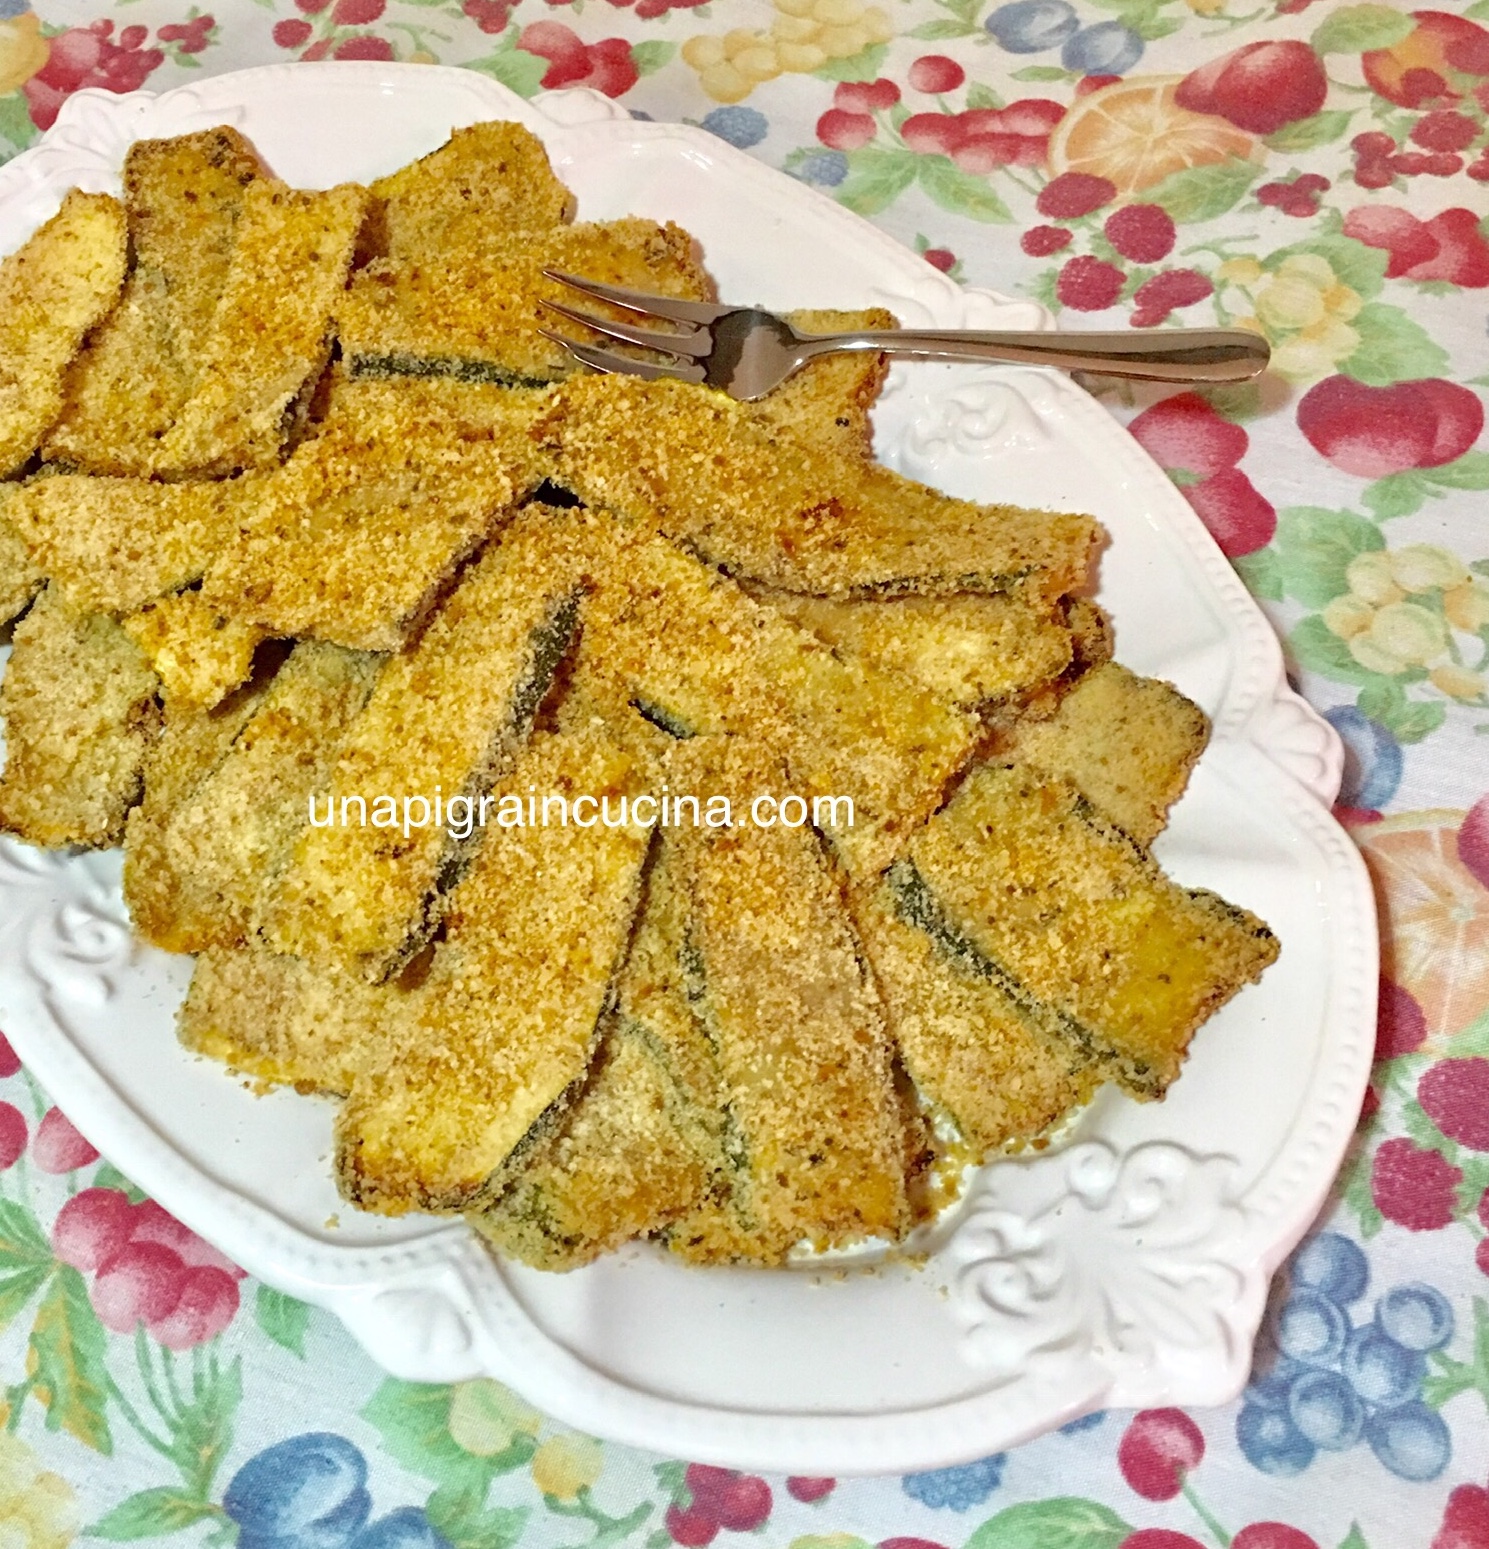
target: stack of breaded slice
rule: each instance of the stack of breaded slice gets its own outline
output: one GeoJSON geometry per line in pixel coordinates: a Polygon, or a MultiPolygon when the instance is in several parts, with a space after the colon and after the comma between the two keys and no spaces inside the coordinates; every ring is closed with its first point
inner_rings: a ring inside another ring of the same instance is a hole
{"type": "MultiPolygon", "coordinates": [[[[370,187],[291,190],[227,127],[133,147],[120,199],[77,193],[0,271],[0,618],[14,638],[0,693],[6,740],[0,827],[40,846],[124,846],[125,897],[142,938],[197,959],[179,1038],[252,1078],[335,1100],[335,1179],[345,1198],[368,1211],[464,1213],[496,1251],[558,1270],[643,1238],[692,1263],[779,1264],[796,1251],[902,1239],[942,1202],[951,1165],[1039,1145],[1104,1082],[1161,1099],[1200,1024],[1274,959],[1278,943],[1248,912],[1167,879],[1149,852],[1209,735],[1205,716],[1174,689],[1116,664],[1107,620],[1087,595],[1099,529],[1089,517],[954,500],[872,461],[870,413],[886,365],[865,354],[820,359],[756,405],[674,381],[588,375],[543,335],[549,265],[677,297],[708,298],[712,284],[686,231],[642,219],[580,224],[537,139],[516,125],[489,122],[370,187]]],[[[801,312],[805,329],[894,325],[888,313],[801,312]]]]}

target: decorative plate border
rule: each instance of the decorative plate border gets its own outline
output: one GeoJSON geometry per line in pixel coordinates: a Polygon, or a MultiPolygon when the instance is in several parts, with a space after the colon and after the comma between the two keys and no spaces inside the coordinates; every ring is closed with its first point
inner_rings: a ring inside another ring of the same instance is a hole
{"type": "MultiPolygon", "coordinates": [[[[131,1106],[88,1058],[71,1028],[110,1007],[137,951],[118,898],[116,857],[46,855],[0,839],[0,1008],[20,1054],[105,1152],[162,1202],[266,1282],[334,1311],[381,1364],[402,1377],[437,1382],[486,1373],[518,1387],[560,1419],[662,1452],[752,1467],[843,1474],[940,1466],[1008,1446],[1101,1405],[1223,1402],[1242,1386],[1270,1275],[1308,1227],[1352,1132],[1372,1047],[1377,949],[1372,894],[1357,850],[1326,812],[1338,786],[1343,754],[1333,731],[1287,685],[1277,638],[1193,512],[1146,456],[1073,382],[1050,372],[981,373],[940,401],[940,422],[881,450],[901,465],[933,460],[944,443],[976,456],[1038,427],[1049,402],[1118,464],[1176,540],[1234,639],[1236,670],[1214,730],[1317,856],[1332,888],[1331,984],[1314,1066],[1291,1131],[1249,1189],[1237,1184],[1237,1160],[1151,1139],[1122,1150],[1104,1138],[982,1170],[950,1241],[936,1255],[978,1391],[949,1403],[854,1414],[785,1412],[685,1403],[618,1381],[550,1339],[526,1309],[512,1282],[462,1226],[439,1223],[406,1243],[346,1249],[310,1237],[194,1168],[149,1115],[131,1106]]],[[[135,139],[245,120],[249,103],[305,91],[366,103],[370,95],[426,93],[450,126],[496,115],[528,123],[561,160],[615,138],[718,162],[732,181],[797,208],[826,233],[873,256],[896,281],[883,295],[905,321],[945,327],[1049,326],[1035,305],[958,287],[840,206],[694,129],[633,121],[611,100],[583,90],[524,100],[471,71],[364,63],[277,65],[213,78],[163,94],[76,93],[40,145],[0,169],[0,248],[12,245],[53,210],[66,186],[116,190],[123,153],[135,139]]]]}

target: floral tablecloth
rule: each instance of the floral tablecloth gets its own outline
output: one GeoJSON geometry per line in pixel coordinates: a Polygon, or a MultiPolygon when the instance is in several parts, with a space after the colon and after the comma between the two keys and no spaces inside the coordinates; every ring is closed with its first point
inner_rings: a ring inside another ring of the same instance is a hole
{"type": "Polygon", "coordinates": [[[1277,1287],[1252,1388],[1227,1409],[1094,1415],[1019,1450],[941,1472],[867,1480],[759,1476],[644,1455],[561,1428],[494,1382],[418,1386],[384,1377],[329,1317],[253,1283],[102,1161],[0,1041],[0,1546],[40,1549],[93,1539],[240,1545],[240,1549],[439,1549],[767,1542],[800,1549],[1197,1549],[1489,1549],[1489,509],[1483,390],[1489,386],[1489,0],[1437,10],[1302,0],[223,0],[211,10],[173,0],[0,0],[0,159],[31,144],[75,89],[164,89],[205,73],[292,59],[396,59],[466,65],[525,93],[588,84],[651,118],[690,120],[863,213],[954,277],[1038,299],[1077,325],[1229,322],[1267,333],[1276,367],[1260,386],[1201,394],[1102,393],[1196,508],[1283,634],[1300,686],[1341,732],[1350,754],[1340,812],[1364,850],[1378,888],[1386,935],[1377,1064],[1356,1139],[1332,1201],[1277,1287]]]}

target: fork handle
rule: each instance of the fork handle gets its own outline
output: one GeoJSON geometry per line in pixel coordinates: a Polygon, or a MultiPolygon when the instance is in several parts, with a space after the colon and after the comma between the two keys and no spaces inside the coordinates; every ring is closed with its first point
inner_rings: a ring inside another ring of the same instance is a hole
{"type": "Polygon", "coordinates": [[[799,335],[802,360],[843,351],[875,350],[913,359],[944,361],[996,361],[1049,366],[1139,380],[1220,383],[1244,381],[1262,373],[1270,360],[1270,346],[1260,335],[1240,329],[1131,329],[1122,331],[992,332],[918,330],[863,331],[832,335],[799,335]]]}

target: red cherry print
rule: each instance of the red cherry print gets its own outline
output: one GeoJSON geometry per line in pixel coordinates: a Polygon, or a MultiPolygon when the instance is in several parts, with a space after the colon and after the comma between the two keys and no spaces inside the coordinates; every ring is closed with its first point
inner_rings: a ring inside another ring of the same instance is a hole
{"type": "Polygon", "coordinates": [[[934,267],[943,272],[949,272],[955,265],[957,261],[956,256],[951,250],[942,248],[932,248],[926,250],[921,256],[934,267]]]}
{"type": "Polygon", "coordinates": [[[1489,1489],[1473,1484],[1464,1484],[1454,1488],[1447,1500],[1441,1525],[1429,1549],[1489,1549],[1489,1489]]]}
{"type": "Polygon", "coordinates": [[[1410,992],[1383,976],[1379,982],[1377,1032],[1374,1056],[1376,1060],[1395,1058],[1415,1051],[1425,1042],[1428,1032],[1422,1008],[1410,992]]]}
{"type": "Polygon", "coordinates": [[[22,1067],[21,1061],[4,1035],[0,1033],[0,1079],[8,1078],[18,1073],[22,1067]]]}
{"type": "Polygon", "coordinates": [[[1373,1159],[1371,1183],[1373,1201],[1387,1219],[1412,1231],[1438,1230],[1452,1223],[1456,1207],[1455,1190],[1463,1174],[1436,1151],[1422,1149],[1403,1136],[1384,1141],[1373,1159]]]}
{"type": "Polygon", "coordinates": [[[695,1506],[706,1505],[712,1510],[724,1492],[739,1475],[736,1470],[694,1463],[688,1466],[685,1473],[685,1484],[695,1506]]]}
{"type": "Polygon", "coordinates": [[[834,105],[844,111],[860,113],[871,113],[875,111],[887,111],[899,102],[901,95],[900,89],[894,82],[884,78],[869,82],[840,82],[834,92],[834,105]]]}
{"type": "Polygon", "coordinates": [[[88,1188],[67,1201],[58,1213],[51,1234],[52,1248],[58,1259],[84,1272],[95,1273],[110,1263],[131,1240],[135,1212],[123,1191],[105,1188],[88,1188]]]}
{"type": "Polygon", "coordinates": [[[1122,1540],[1117,1549],[1205,1549],[1205,1546],[1188,1534],[1164,1528],[1144,1528],[1135,1531],[1122,1540]]]}
{"type": "Polygon", "coordinates": [[[846,151],[857,149],[873,141],[877,131],[876,121],[867,114],[831,108],[818,119],[816,130],[819,141],[831,149],[846,151]]]}
{"type": "Polygon", "coordinates": [[[809,1476],[792,1476],[787,1479],[786,1486],[788,1493],[795,1499],[804,1503],[811,1503],[822,1499],[832,1492],[836,1484],[836,1480],[832,1478],[809,1476]]]}
{"type": "Polygon", "coordinates": [[[1453,110],[1441,110],[1425,114],[1411,130],[1409,139],[1428,150],[1443,152],[1456,152],[1466,150],[1478,136],[1479,130],[1474,120],[1464,113],[1453,110]]]}
{"type": "Polygon", "coordinates": [[[965,81],[965,71],[961,65],[944,55],[926,55],[916,60],[910,67],[908,74],[909,84],[917,91],[929,94],[942,94],[957,90],[965,81]]]}
{"type": "Polygon", "coordinates": [[[53,1107],[45,1113],[39,1125],[32,1150],[33,1157],[38,1167],[46,1173],[60,1174],[88,1165],[98,1159],[99,1153],[57,1108],[53,1107]]]}
{"type": "Polygon", "coordinates": [[[164,1346],[179,1351],[207,1342],[225,1330],[238,1310],[239,1292],[236,1280],[221,1269],[211,1266],[200,1266],[186,1270],[175,1306],[162,1317],[146,1323],[150,1333],[164,1346]]]}
{"type": "Polygon", "coordinates": [[[688,1549],[700,1549],[711,1542],[718,1533],[719,1525],[713,1516],[697,1506],[685,1509],[674,1503],[667,1510],[665,1517],[666,1528],[674,1542],[688,1549]]]}
{"type": "Polygon", "coordinates": [[[1175,1407],[1139,1412],[1129,1424],[1119,1444],[1117,1457],[1120,1469],[1129,1486],[1146,1499],[1157,1501],[1172,1499],[1180,1492],[1185,1474],[1197,1466],[1204,1456],[1205,1442],[1200,1430],[1185,1412],[1175,1407]]]}
{"type": "Polygon", "coordinates": [[[138,1322],[155,1323],[167,1316],[177,1305],[188,1273],[178,1254],[158,1245],[129,1243],[99,1272],[91,1287],[90,1300],[103,1325],[117,1333],[131,1333],[138,1322]]]}
{"type": "Polygon", "coordinates": [[[376,21],[384,14],[387,0],[336,0],[332,13],[333,24],[340,26],[364,26],[376,21]]]}
{"type": "Polygon", "coordinates": [[[1489,1238],[1479,1240],[1475,1250],[1475,1263],[1479,1270],[1489,1276],[1489,1238]]]}
{"type": "Polygon", "coordinates": [[[906,146],[919,154],[937,154],[950,155],[953,149],[963,138],[961,125],[957,116],[938,113],[924,113],[910,116],[900,127],[900,135],[906,146]]]}
{"type": "Polygon", "coordinates": [[[1243,1527],[1232,1539],[1231,1549],[1319,1549],[1318,1543],[1312,1536],[1292,1526],[1278,1522],[1256,1522],[1243,1527]]]}
{"type": "Polygon", "coordinates": [[[335,58],[347,60],[391,60],[395,57],[392,45],[388,40],[370,35],[359,35],[344,40],[336,44],[332,54],[335,58]]]}
{"type": "Polygon", "coordinates": [[[20,1110],[13,1104],[0,1101],[0,1171],[4,1171],[15,1165],[25,1150],[28,1137],[28,1131],[26,1121],[20,1110]]]}
{"type": "Polygon", "coordinates": [[[1327,92],[1327,81],[1320,58],[1306,42],[1294,41],[1250,43],[1187,75],[1174,93],[1177,104],[1193,111],[1215,114],[1255,134],[1269,135],[1286,124],[1315,115],[1323,106],[1327,92]]]}
{"type": "Polygon", "coordinates": [[[1244,428],[1222,418],[1202,396],[1188,391],[1163,399],[1138,415],[1127,429],[1165,470],[1185,471],[1198,482],[1235,466],[1248,450],[1249,438],[1244,428]]]}
{"type": "Polygon", "coordinates": [[[271,34],[275,43],[284,49],[295,49],[304,45],[312,35],[313,29],[311,24],[303,19],[291,18],[276,22],[271,34]]]}
{"type": "Polygon", "coordinates": [[[743,1532],[752,1531],[762,1525],[769,1517],[773,1502],[771,1489],[764,1479],[754,1475],[741,1475],[730,1482],[716,1498],[716,1510],[720,1526],[732,1531],[743,1532]]]}
{"type": "Polygon", "coordinates": [[[1227,557],[1236,558],[1253,552],[1269,543],[1276,532],[1276,509],[1256,489],[1244,472],[1234,467],[1198,484],[1187,487],[1183,492],[1227,557]]]}

